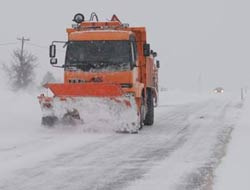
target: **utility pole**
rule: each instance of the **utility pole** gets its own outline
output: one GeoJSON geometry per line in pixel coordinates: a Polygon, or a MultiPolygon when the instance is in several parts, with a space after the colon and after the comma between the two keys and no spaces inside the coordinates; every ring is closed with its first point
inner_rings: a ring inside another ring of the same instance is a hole
{"type": "Polygon", "coordinates": [[[22,38],[18,38],[16,39],[21,41],[21,61],[20,59],[22,65],[23,63],[23,58],[24,54],[23,56],[24,50],[24,44],[26,41],[30,41],[31,40],[27,38],[26,40],[23,36],[22,38]]]}

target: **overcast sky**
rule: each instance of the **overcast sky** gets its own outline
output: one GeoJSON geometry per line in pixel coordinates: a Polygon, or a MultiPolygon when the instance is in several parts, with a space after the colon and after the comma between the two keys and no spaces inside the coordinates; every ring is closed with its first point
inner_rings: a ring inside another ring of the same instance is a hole
{"type": "Polygon", "coordinates": [[[158,52],[161,63],[161,70],[160,75],[161,85],[171,88],[192,89],[197,89],[199,81],[205,91],[221,85],[227,89],[238,89],[245,86],[250,86],[250,36],[250,24],[249,20],[250,16],[250,0],[153,0],[155,1],[131,0],[122,1],[114,0],[108,0],[102,1],[92,0],[88,1],[82,0],[72,0],[68,1],[56,0],[1,0],[0,13],[1,32],[0,39],[0,62],[8,63],[11,58],[10,54],[13,49],[19,47],[21,43],[16,40],[17,37],[25,36],[31,39],[30,44],[26,44],[26,48],[35,54],[39,57],[40,70],[39,73],[43,73],[47,70],[53,70],[49,64],[48,53],[48,46],[52,40],[66,40],[66,27],[70,27],[72,23],[71,21],[75,13],[81,12],[88,18],[91,12],[94,11],[98,14],[99,19],[109,19],[115,13],[123,22],[128,23],[132,26],[146,26],[148,34],[148,41],[153,49],[158,52]],[[19,43],[6,46],[2,43],[19,43]]]}

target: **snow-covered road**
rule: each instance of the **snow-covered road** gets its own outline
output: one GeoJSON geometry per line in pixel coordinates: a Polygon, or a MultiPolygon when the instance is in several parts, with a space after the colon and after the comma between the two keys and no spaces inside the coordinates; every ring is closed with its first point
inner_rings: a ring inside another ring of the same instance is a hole
{"type": "MultiPolygon", "coordinates": [[[[88,190],[101,189],[106,190],[127,189],[131,190],[148,189],[162,190],[169,189],[209,189],[212,184],[214,171],[224,153],[225,147],[233,127],[237,119],[241,104],[227,97],[211,95],[194,101],[188,101],[181,103],[162,103],[156,110],[155,126],[149,127],[144,127],[139,134],[119,134],[111,132],[83,132],[77,128],[65,128],[45,129],[34,126],[27,126],[27,132],[24,125],[18,133],[8,129],[12,126],[3,127],[0,143],[0,190],[7,190],[41,190],[63,189],[68,190],[88,190]]],[[[33,120],[24,122],[39,125],[35,114],[33,120]]]]}

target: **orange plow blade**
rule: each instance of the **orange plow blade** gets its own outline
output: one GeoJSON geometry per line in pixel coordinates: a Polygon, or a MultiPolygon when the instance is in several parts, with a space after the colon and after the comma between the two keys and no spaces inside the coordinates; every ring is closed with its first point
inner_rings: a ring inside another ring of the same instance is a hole
{"type": "Polygon", "coordinates": [[[47,84],[46,87],[48,87],[55,95],[59,97],[63,96],[86,97],[117,97],[122,96],[122,92],[120,87],[119,85],[109,84],[88,83],[87,83],[85,84],[47,84]]]}

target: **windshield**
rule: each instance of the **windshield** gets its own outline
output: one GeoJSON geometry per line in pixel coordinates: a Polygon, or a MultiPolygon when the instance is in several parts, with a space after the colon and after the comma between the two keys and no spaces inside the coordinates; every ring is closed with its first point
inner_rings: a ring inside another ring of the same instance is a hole
{"type": "Polygon", "coordinates": [[[82,41],[80,42],[69,42],[67,46],[65,65],[66,65],[66,69],[70,67],[75,67],[84,71],[89,72],[115,71],[122,71],[131,70],[131,47],[129,41],[82,41]]]}

